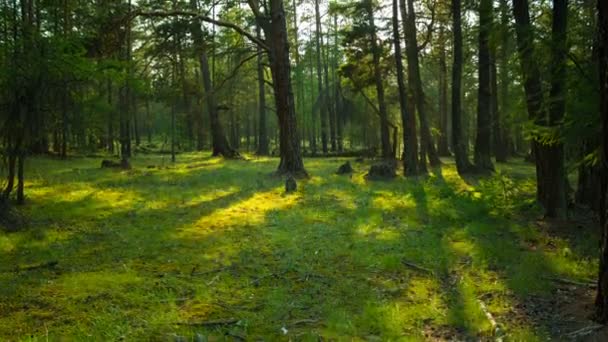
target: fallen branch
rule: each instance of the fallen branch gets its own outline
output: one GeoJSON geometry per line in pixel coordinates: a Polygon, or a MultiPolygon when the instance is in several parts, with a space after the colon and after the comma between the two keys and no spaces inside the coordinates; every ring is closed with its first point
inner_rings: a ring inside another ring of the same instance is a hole
{"type": "Polygon", "coordinates": [[[40,264],[27,266],[17,268],[17,271],[27,271],[34,270],[42,268],[53,268],[58,265],[58,261],[51,261],[40,264]]]}
{"type": "Polygon", "coordinates": [[[433,271],[429,269],[423,267],[408,261],[402,260],[402,264],[411,268],[425,273],[432,274],[433,274],[433,271]]]}
{"type": "Polygon", "coordinates": [[[479,299],[478,298],[478,303],[482,311],[483,312],[490,323],[492,327],[492,330],[497,342],[501,342],[502,341],[501,332],[500,328],[490,311],[488,309],[484,302],[479,299]]]}
{"type": "Polygon", "coordinates": [[[597,330],[598,330],[604,327],[604,325],[597,324],[593,324],[593,325],[588,326],[572,332],[565,335],[572,339],[577,339],[579,338],[590,334],[597,330]]]}
{"type": "Polygon", "coordinates": [[[300,319],[302,320],[297,320],[291,323],[290,326],[295,326],[305,324],[313,324],[318,322],[318,320],[316,319],[300,319]]]}
{"type": "Polygon", "coordinates": [[[564,284],[569,285],[587,287],[593,289],[597,287],[597,284],[592,282],[581,282],[563,278],[551,277],[543,277],[543,279],[549,280],[555,282],[564,284]]]}
{"type": "Polygon", "coordinates": [[[228,325],[235,324],[239,322],[239,320],[234,318],[230,318],[228,319],[221,319],[205,321],[193,322],[175,322],[174,324],[178,325],[197,326],[204,326],[208,327],[211,326],[224,325],[228,325]]]}

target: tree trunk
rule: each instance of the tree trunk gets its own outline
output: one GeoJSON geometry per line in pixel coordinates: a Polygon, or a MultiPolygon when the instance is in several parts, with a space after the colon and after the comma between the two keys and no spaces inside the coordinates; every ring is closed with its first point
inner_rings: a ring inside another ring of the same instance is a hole
{"type": "Polygon", "coordinates": [[[441,156],[450,156],[449,144],[448,123],[449,119],[448,114],[448,99],[447,73],[446,50],[445,42],[446,40],[445,31],[442,23],[439,28],[439,35],[438,39],[439,43],[439,99],[440,133],[438,144],[438,149],[437,153],[441,156]]]}
{"type": "Polygon", "coordinates": [[[598,280],[597,293],[595,303],[595,317],[599,322],[604,323],[608,321],[608,223],[606,211],[606,206],[608,178],[608,3],[604,0],[597,0],[598,18],[599,67],[599,78],[601,127],[602,131],[600,149],[601,185],[600,219],[601,231],[602,231],[600,243],[601,250],[600,255],[598,280]]]}
{"type": "Polygon", "coordinates": [[[294,98],[291,81],[291,68],[289,54],[289,47],[284,6],[282,0],[270,0],[270,17],[271,21],[262,27],[265,31],[266,42],[273,42],[269,45],[269,60],[273,82],[275,105],[278,118],[280,142],[280,161],[277,172],[281,174],[291,174],[297,176],[307,176],[304,166],[300,149],[294,98]]]}
{"type": "Polygon", "coordinates": [[[463,138],[463,130],[461,122],[462,116],[461,94],[462,76],[462,37],[461,0],[452,0],[453,29],[454,41],[452,81],[452,131],[453,145],[457,169],[459,174],[465,174],[471,171],[472,166],[468,158],[468,150],[463,138]]]}
{"type": "MultiPolygon", "coordinates": [[[[258,143],[257,155],[268,155],[269,153],[267,132],[266,115],[265,89],[264,74],[262,60],[261,49],[259,46],[257,49],[258,54],[257,59],[258,92],[258,101],[259,107],[258,111],[259,117],[258,143]]],[[[259,24],[256,28],[257,36],[259,38],[261,38],[261,34],[259,24]]]]}
{"type": "MultiPolygon", "coordinates": [[[[195,20],[191,27],[191,31],[195,47],[197,51],[199,66],[203,83],[206,104],[211,128],[212,144],[212,156],[222,156],[226,158],[235,158],[239,156],[238,152],[231,147],[227,139],[222,125],[219,119],[218,108],[215,99],[214,89],[212,84],[207,53],[207,49],[203,40],[203,36],[200,21],[195,20]]],[[[196,0],[191,0],[191,6],[195,11],[197,7],[196,0]]]]}
{"type": "Polygon", "coordinates": [[[414,114],[409,112],[408,113],[407,98],[407,91],[405,87],[403,64],[401,51],[398,19],[399,15],[398,0],[392,0],[392,21],[393,37],[395,57],[399,97],[400,110],[403,129],[403,141],[404,145],[403,158],[404,176],[412,176],[417,174],[417,166],[415,150],[411,147],[416,144],[416,141],[411,139],[413,137],[410,135],[411,129],[409,116],[414,114]]]}
{"type": "MultiPolygon", "coordinates": [[[[414,0],[407,0],[407,12],[404,8],[401,13],[405,12],[407,16],[404,20],[404,29],[406,40],[406,52],[408,63],[408,70],[411,75],[410,80],[410,86],[412,89],[420,123],[421,151],[424,151],[426,156],[428,156],[431,166],[435,167],[441,165],[430,131],[430,127],[428,119],[425,94],[423,90],[420,69],[418,46],[416,32],[416,20],[414,8],[414,0]]],[[[423,155],[420,166],[425,169],[426,167],[426,160],[423,155]]]]}
{"type": "Polygon", "coordinates": [[[477,120],[477,133],[475,143],[475,150],[474,159],[476,167],[480,170],[486,170],[493,171],[494,167],[491,158],[492,101],[491,70],[489,38],[492,30],[492,0],[481,0],[479,7],[479,44],[478,67],[478,80],[479,84],[478,89],[477,120]]]}
{"type": "Polygon", "coordinates": [[[501,23],[499,31],[500,43],[500,47],[497,53],[494,65],[494,72],[496,78],[500,78],[500,88],[497,92],[495,97],[496,101],[500,104],[494,119],[498,127],[495,126],[495,131],[494,148],[497,162],[506,162],[513,144],[511,140],[508,127],[506,123],[509,110],[509,102],[510,104],[509,94],[510,76],[508,72],[508,56],[510,52],[511,40],[509,32],[509,17],[507,0],[500,0],[501,23]],[[500,63],[500,73],[496,76],[496,63],[500,63]]]}
{"type": "Polygon", "coordinates": [[[315,37],[316,51],[316,64],[318,89],[320,102],[319,108],[321,125],[321,136],[322,150],[325,155],[328,151],[327,119],[326,105],[325,107],[324,103],[329,100],[325,96],[324,88],[322,80],[322,67],[323,69],[321,58],[321,37],[322,33],[320,17],[319,0],[315,0],[315,13],[316,33],[315,37]]]}
{"type": "Polygon", "coordinates": [[[392,159],[393,152],[390,142],[390,136],[387,110],[384,95],[384,88],[380,65],[380,55],[381,53],[379,45],[378,47],[376,28],[374,21],[374,13],[371,1],[366,1],[366,7],[370,28],[370,40],[373,59],[373,69],[377,95],[380,120],[380,131],[381,139],[382,157],[386,159],[392,159]]]}
{"type": "MultiPolygon", "coordinates": [[[[543,110],[543,98],[539,67],[535,58],[533,29],[530,23],[528,0],[513,0],[513,12],[515,19],[515,25],[519,58],[521,66],[528,113],[529,119],[538,124],[544,123],[546,115],[543,110]]],[[[544,181],[545,180],[543,164],[538,156],[542,147],[534,137],[532,143],[532,153],[535,157],[537,186],[537,198],[540,203],[544,203],[545,194],[544,181]]]]}
{"type": "MultiPolygon", "coordinates": [[[[567,23],[568,9],[567,0],[553,0],[552,43],[551,80],[549,115],[548,125],[553,128],[561,127],[565,111],[565,101],[566,97],[565,86],[566,82],[567,34],[567,23]]],[[[546,215],[550,217],[565,218],[567,214],[567,183],[564,156],[563,142],[559,141],[553,144],[544,147],[542,158],[546,158],[546,185],[545,203],[546,215]]]]}

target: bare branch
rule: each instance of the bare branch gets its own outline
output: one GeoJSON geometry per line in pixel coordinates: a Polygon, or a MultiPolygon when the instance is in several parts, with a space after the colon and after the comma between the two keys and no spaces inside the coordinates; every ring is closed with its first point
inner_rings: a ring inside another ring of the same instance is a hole
{"type": "Polygon", "coordinates": [[[184,16],[210,23],[219,26],[230,28],[234,30],[238,33],[246,37],[251,41],[259,46],[266,51],[270,50],[267,44],[241,27],[233,23],[214,19],[196,12],[183,10],[161,11],[145,11],[138,9],[130,14],[131,19],[138,16],[145,17],[162,17],[160,18],[175,16],[184,16]]]}

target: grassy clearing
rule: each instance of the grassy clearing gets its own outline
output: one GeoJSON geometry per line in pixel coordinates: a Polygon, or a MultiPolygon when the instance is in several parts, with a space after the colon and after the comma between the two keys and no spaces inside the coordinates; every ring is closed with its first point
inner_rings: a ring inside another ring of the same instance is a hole
{"type": "Polygon", "coordinates": [[[174,166],[163,156],[135,157],[132,171],[99,169],[100,159],[82,158],[67,161],[36,159],[31,161],[26,212],[31,218],[31,227],[19,233],[0,233],[0,340],[166,340],[175,337],[217,337],[315,340],[319,338],[403,340],[487,339],[496,333],[479,303],[481,299],[500,326],[500,333],[512,340],[541,340],[559,334],[551,308],[560,286],[548,278],[559,277],[582,281],[594,278],[596,238],[591,228],[574,226],[562,234],[535,223],[533,169],[523,162],[504,165],[497,176],[481,181],[460,179],[450,163],[430,176],[416,180],[397,179],[389,182],[366,182],[363,177],[367,164],[353,163],[356,173],[351,177],[334,175],[341,159],[306,159],[311,179],[299,182],[298,192],[285,196],[281,179],[270,176],[277,159],[253,159],[249,161],[225,161],[196,154],[181,154],[174,166]],[[201,322],[235,319],[231,324],[195,325],[201,322]],[[55,267],[36,267],[50,260],[59,262],[55,267]]]}

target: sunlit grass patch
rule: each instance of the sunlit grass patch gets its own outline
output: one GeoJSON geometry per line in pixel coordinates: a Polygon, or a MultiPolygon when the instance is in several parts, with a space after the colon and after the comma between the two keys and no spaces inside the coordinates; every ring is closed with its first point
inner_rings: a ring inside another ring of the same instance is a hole
{"type": "Polygon", "coordinates": [[[248,156],[248,160],[225,160],[198,153],[182,153],[173,165],[167,156],[144,155],[133,158],[133,171],[101,169],[99,158],[80,158],[64,161],[47,158],[33,159],[25,211],[31,218],[30,227],[18,233],[0,233],[0,284],[0,314],[0,340],[45,339],[48,328],[49,340],[173,340],[179,335],[192,340],[198,335],[212,339],[239,336],[246,339],[339,340],[424,340],[449,336],[454,339],[471,340],[490,338],[493,329],[479,304],[481,300],[511,339],[546,338],[546,328],[533,320],[513,319],[515,307],[531,296],[549,298],[555,289],[548,276],[588,280],[596,269],[593,246],[577,236],[559,236],[530,222],[536,209],[526,203],[533,195],[531,166],[525,164],[501,165],[504,174],[488,179],[460,179],[452,164],[446,163],[440,173],[408,180],[400,176],[391,181],[375,182],[364,179],[370,163],[353,163],[353,175],[335,175],[336,170],[347,158],[305,160],[311,178],[299,180],[296,193],[284,194],[284,178],[274,175],[277,158],[248,156]],[[56,267],[43,267],[46,261],[57,261],[56,267]],[[506,184],[518,191],[504,192],[506,184]],[[206,325],[210,321],[230,323],[206,325]]]}

